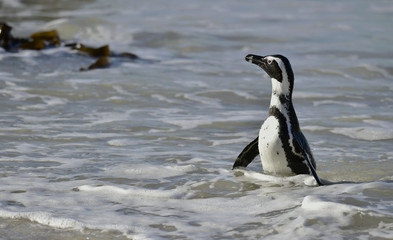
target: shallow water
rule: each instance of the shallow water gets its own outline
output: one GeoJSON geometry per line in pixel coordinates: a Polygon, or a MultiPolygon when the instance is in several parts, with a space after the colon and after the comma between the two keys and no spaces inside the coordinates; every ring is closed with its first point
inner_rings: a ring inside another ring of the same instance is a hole
{"type": "Polygon", "coordinates": [[[142,60],[134,62],[114,59],[111,68],[84,72],[77,71],[95,60],[75,53],[63,47],[41,51],[0,52],[0,142],[0,239],[259,239],[389,239],[393,238],[393,150],[393,89],[392,28],[393,4],[389,1],[368,2],[258,1],[201,1],[190,3],[174,0],[159,4],[155,1],[82,1],[71,1],[46,4],[42,1],[24,2],[5,0],[0,10],[0,15],[15,29],[14,36],[25,36],[36,31],[57,28],[64,41],[79,41],[96,46],[107,44],[116,52],[129,51],[141,56],[142,60]],[[311,176],[277,177],[263,174],[260,160],[256,159],[247,169],[232,171],[231,167],[238,154],[258,133],[259,127],[266,116],[271,92],[270,81],[260,68],[243,61],[247,53],[266,54],[282,53],[290,59],[295,73],[294,105],[303,131],[310,144],[317,162],[319,177],[335,182],[352,181],[318,188],[311,176]]]}

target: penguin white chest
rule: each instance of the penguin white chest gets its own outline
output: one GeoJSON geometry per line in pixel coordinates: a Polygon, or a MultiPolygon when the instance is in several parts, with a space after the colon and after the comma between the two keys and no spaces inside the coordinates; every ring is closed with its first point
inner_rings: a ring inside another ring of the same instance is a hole
{"type": "Polygon", "coordinates": [[[291,175],[293,174],[292,170],[288,167],[288,163],[285,152],[283,146],[282,141],[279,136],[280,126],[278,119],[273,116],[269,116],[264,122],[261,127],[259,134],[259,140],[258,145],[260,156],[262,163],[264,171],[270,172],[275,174],[286,175],[291,175]]]}

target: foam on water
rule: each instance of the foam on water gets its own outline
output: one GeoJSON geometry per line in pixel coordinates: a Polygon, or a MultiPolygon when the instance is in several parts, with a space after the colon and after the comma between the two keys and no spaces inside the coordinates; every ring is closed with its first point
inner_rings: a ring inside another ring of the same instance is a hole
{"type": "MultiPolygon", "coordinates": [[[[187,237],[190,233],[196,238],[208,238],[214,236],[244,238],[255,236],[277,238],[293,235],[303,239],[306,233],[309,238],[331,239],[331,237],[340,237],[340,233],[335,233],[337,228],[349,228],[371,220],[381,222],[377,226],[379,235],[390,236],[388,229],[392,222],[389,212],[393,190],[391,183],[347,184],[313,188],[302,185],[312,176],[296,176],[288,178],[276,177],[244,171],[244,176],[228,178],[233,174],[229,171],[220,171],[215,180],[189,182],[171,189],[150,189],[145,187],[121,186],[106,184],[98,186],[82,184],[69,189],[60,196],[45,200],[45,207],[35,207],[37,199],[28,199],[21,196],[27,194],[22,192],[1,205],[0,217],[13,218],[23,218],[53,227],[80,230],[86,228],[119,231],[132,238],[151,239],[168,232],[173,237],[187,237]],[[240,183],[246,192],[236,197],[202,197],[201,192],[206,191],[216,192],[228,188],[234,190],[240,183]],[[55,216],[67,210],[69,204],[84,215],[67,214],[68,217],[55,216]],[[373,205],[366,198],[381,197],[372,191],[384,191],[384,197],[379,198],[380,205],[373,205]],[[45,211],[45,208],[55,210],[56,214],[45,211]],[[23,209],[37,209],[26,213],[23,209]],[[248,182],[253,182],[254,186],[247,186],[248,182]],[[22,201],[22,211],[18,210],[22,201]]],[[[182,175],[186,172],[195,171],[195,166],[157,168],[152,170],[147,166],[140,165],[137,172],[128,167],[123,173],[106,172],[109,175],[132,176],[140,181],[148,176],[152,179],[169,178],[182,175]],[[156,175],[157,171],[165,174],[156,175]]]]}
{"type": "Polygon", "coordinates": [[[8,218],[23,218],[28,219],[34,222],[53,227],[65,229],[63,228],[71,228],[77,230],[82,230],[84,226],[76,221],[71,219],[53,217],[50,213],[46,212],[21,212],[17,213],[9,211],[1,210],[0,211],[0,216],[8,218]]]}
{"type": "Polygon", "coordinates": [[[127,165],[120,168],[117,166],[106,170],[106,174],[110,176],[119,176],[131,178],[140,180],[145,179],[162,179],[166,178],[179,176],[183,176],[190,172],[196,171],[198,169],[194,165],[176,166],[148,166],[141,164],[137,165],[127,165]]]}

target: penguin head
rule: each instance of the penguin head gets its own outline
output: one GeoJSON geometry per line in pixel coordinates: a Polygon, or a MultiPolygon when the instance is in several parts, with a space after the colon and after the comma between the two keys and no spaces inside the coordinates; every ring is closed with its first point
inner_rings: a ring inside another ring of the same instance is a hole
{"type": "Polygon", "coordinates": [[[272,79],[273,87],[280,91],[283,94],[287,95],[292,93],[293,86],[294,82],[294,77],[290,62],[285,56],[279,55],[258,56],[258,55],[249,54],[245,58],[245,60],[254,64],[262,68],[272,79]]]}

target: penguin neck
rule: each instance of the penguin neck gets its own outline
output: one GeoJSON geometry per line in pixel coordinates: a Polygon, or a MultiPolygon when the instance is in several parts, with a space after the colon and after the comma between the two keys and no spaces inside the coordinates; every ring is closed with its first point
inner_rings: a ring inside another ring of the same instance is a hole
{"type": "Polygon", "coordinates": [[[289,87],[289,82],[286,78],[281,82],[277,80],[274,78],[271,79],[272,85],[272,92],[270,104],[270,108],[274,107],[278,109],[281,113],[283,113],[287,112],[292,105],[292,91],[290,85],[289,87]]]}
{"type": "Polygon", "coordinates": [[[298,128],[299,125],[298,122],[295,110],[293,106],[292,99],[292,89],[284,84],[279,83],[276,79],[272,79],[272,92],[270,104],[269,109],[269,114],[270,116],[274,116],[277,114],[277,110],[278,111],[286,118],[288,123],[293,127],[290,128],[298,128]]]}

